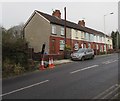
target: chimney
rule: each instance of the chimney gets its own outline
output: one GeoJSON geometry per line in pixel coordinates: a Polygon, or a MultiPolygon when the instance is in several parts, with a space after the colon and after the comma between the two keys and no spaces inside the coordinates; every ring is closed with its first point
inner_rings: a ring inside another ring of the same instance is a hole
{"type": "Polygon", "coordinates": [[[85,27],[85,21],[84,20],[80,20],[78,23],[80,26],[85,27]]]}
{"type": "Polygon", "coordinates": [[[60,10],[56,10],[54,11],[53,11],[52,15],[60,19],[61,19],[61,14],[60,10]]]}

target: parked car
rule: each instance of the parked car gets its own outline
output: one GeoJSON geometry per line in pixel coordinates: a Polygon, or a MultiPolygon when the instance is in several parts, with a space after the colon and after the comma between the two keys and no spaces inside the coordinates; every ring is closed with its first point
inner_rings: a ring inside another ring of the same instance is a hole
{"type": "Polygon", "coordinates": [[[74,60],[80,60],[84,61],[86,59],[93,59],[95,55],[94,54],[94,50],[89,48],[80,48],[79,50],[71,54],[71,59],[74,60]]]}

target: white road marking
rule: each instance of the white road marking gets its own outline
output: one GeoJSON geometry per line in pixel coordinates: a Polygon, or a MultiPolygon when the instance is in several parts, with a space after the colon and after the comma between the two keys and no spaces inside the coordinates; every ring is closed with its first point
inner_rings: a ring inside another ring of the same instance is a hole
{"type": "Polygon", "coordinates": [[[102,64],[109,64],[117,61],[119,60],[109,60],[105,62],[102,62],[102,64]]]}
{"type": "Polygon", "coordinates": [[[106,90],[95,97],[92,99],[98,99],[102,96],[107,93],[111,90],[116,87],[118,87],[118,84],[116,84],[107,89],[106,90]]]}
{"type": "Polygon", "coordinates": [[[100,66],[98,65],[94,65],[92,66],[91,66],[81,69],[76,70],[72,72],[69,73],[71,74],[82,71],[92,68],[100,66]]]}
{"type": "Polygon", "coordinates": [[[113,99],[117,98],[118,97],[120,93],[118,93],[112,97],[110,101],[113,99]]]}
{"type": "Polygon", "coordinates": [[[10,91],[12,92],[5,93],[0,95],[0,97],[11,94],[17,92],[21,91],[22,90],[30,88],[44,83],[50,81],[48,80],[44,80],[46,81],[41,81],[41,82],[30,85],[16,90],[10,91]]]}
{"type": "Polygon", "coordinates": [[[117,89],[118,91],[118,89],[120,86],[119,86],[113,90],[103,97],[100,99],[106,99],[109,95],[113,94],[117,89]]]}

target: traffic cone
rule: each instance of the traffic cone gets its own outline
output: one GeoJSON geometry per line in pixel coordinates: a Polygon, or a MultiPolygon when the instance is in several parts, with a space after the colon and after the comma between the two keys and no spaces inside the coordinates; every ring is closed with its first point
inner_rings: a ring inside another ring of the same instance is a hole
{"type": "Polygon", "coordinates": [[[55,66],[53,60],[53,58],[51,58],[51,68],[54,68],[55,66]]]}
{"type": "Polygon", "coordinates": [[[49,57],[49,68],[52,68],[51,63],[51,59],[49,57]]]}
{"type": "Polygon", "coordinates": [[[38,69],[42,70],[45,70],[44,66],[44,62],[43,57],[41,61],[40,68],[38,69]]]}

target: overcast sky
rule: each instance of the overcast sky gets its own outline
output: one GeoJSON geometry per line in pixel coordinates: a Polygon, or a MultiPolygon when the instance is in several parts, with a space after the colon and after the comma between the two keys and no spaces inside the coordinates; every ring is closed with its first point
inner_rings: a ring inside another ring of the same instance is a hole
{"type": "Polygon", "coordinates": [[[63,19],[64,17],[64,7],[68,8],[67,9],[67,20],[77,23],[78,23],[79,20],[84,19],[86,23],[86,26],[97,30],[105,32],[104,31],[104,15],[107,14],[109,14],[106,16],[105,19],[105,29],[108,34],[112,33],[110,32],[112,31],[116,31],[118,28],[118,2],[65,2],[67,3],[61,2],[9,2],[4,2],[6,3],[2,3],[2,7],[0,4],[0,12],[2,12],[2,19],[0,16],[0,25],[8,29],[9,28],[12,26],[13,26],[17,25],[21,23],[25,23],[31,15],[32,14],[34,10],[38,10],[51,15],[53,11],[53,10],[58,9],[61,11],[62,17],[63,19]],[[112,15],[111,16],[109,13],[113,12],[114,14],[112,15]],[[2,11],[1,9],[2,8],[2,11]]]}

